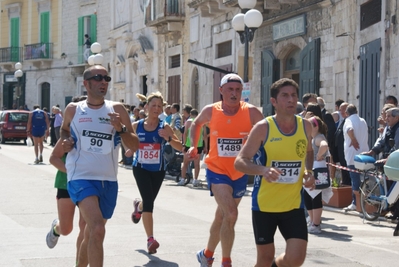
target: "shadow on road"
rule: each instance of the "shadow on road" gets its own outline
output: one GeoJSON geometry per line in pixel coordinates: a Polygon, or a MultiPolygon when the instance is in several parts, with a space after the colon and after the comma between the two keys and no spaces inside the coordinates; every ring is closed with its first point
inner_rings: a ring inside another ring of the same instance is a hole
{"type": "MultiPolygon", "coordinates": [[[[173,262],[166,261],[159,258],[153,255],[148,254],[148,252],[144,250],[135,250],[138,252],[148,257],[150,261],[142,266],[145,267],[178,267],[179,265],[177,263],[173,262]]],[[[137,267],[141,267],[139,266],[134,266],[137,267]]]]}

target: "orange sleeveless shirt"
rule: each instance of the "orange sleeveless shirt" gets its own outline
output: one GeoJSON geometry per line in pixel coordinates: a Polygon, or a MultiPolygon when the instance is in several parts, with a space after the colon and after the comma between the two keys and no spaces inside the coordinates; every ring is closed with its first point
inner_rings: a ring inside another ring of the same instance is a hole
{"type": "Polygon", "coordinates": [[[209,123],[210,133],[210,150],[205,160],[208,168],[213,172],[226,175],[232,180],[236,180],[244,175],[244,173],[237,171],[234,167],[234,163],[235,159],[242,147],[252,127],[249,109],[247,102],[240,102],[240,108],[236,114],[232,116],[228,116],[223,113],[222,106],[222,102],[217,102],[213,104],[212,113],[212,117],[209,123]]]}

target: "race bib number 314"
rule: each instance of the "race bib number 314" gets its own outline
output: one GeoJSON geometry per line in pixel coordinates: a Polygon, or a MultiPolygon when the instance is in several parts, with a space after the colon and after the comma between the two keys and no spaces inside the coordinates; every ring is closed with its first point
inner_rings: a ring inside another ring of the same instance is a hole
{"type": "Polygon", "coordinates": [[[241,138],[218,138],[217,140],[218,154],[219,157],[236,157],[241,149],[243,145],[243,139],[241,138]]]}
{"type": "Polygon", "coordinates": [[[292,184],[297,182],[299,178],[300,172],[301,174],[302,162],[300,161],[272,161],[271,164],[272,167],[280,169],[282,172],[279,177],[279,179],[275,182],[279,183],[292,184]]]}

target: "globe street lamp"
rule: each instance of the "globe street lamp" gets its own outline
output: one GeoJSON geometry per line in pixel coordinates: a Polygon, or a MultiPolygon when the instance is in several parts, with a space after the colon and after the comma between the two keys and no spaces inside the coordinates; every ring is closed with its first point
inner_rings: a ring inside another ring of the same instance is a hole
{"type": "Polygon", "coordinates": [[[93,55],[91,55],[88,59],[88,63],[91,65],[101,65],[103,61],[103,55],[99,53],[103,50],[102,49],[100,43],[96,42],[92,44],[90,48],[93,55]]]}
{"type": "Polygon", "coordinates": [[[249,82],[248,75],[248,63],[249,43],[253,40],[256,29],[261,25],[263,21],[263,17],[260,11],[253,9],[255,7],[257,0],[238,0],[239,5],[241,9],[241,13],[234,16],[232,20],[232,26],[237,33],[239,34],[241,43],[245,44],[244,65],[244,82],[249,82]]]}
{"type": "Polygon", "coordinates": [[[23,76],[22,65],[20,62],[17,62],[15,65],[16,72],[15,70],[14,75],[14,77],[17,78],[18,82],[17,83],[15,95],[16,95],[17,99],[16,99],[17,101],[16,106],[17,104],[17,108],[19,108],[19,102],[22,91],[21,93],[21,77],[23,76]]]}

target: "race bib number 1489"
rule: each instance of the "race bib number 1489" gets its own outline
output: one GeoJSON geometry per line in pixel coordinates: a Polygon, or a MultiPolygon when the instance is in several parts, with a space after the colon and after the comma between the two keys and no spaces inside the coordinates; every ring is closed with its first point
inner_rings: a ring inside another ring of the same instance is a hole
{"type": "Polygon", "coordinates": [[[219,157],[236,157],[241,149],[243,145],[243,139],[241,138],[218,138],[217,140],[218,154],[219,157]]]}

